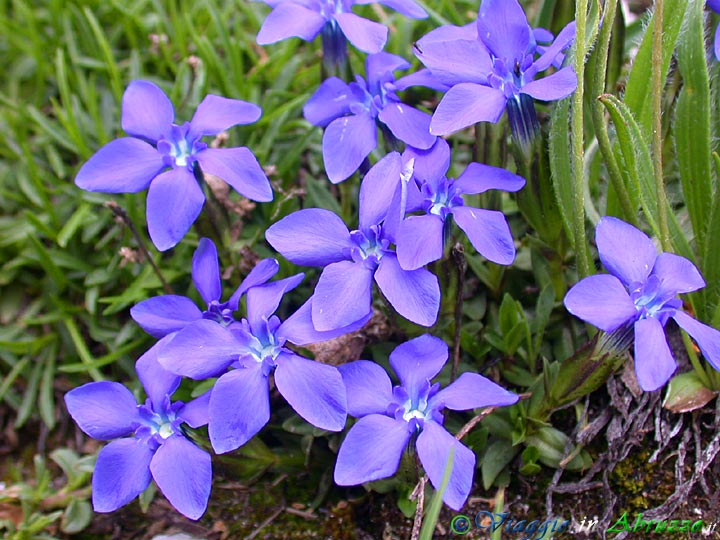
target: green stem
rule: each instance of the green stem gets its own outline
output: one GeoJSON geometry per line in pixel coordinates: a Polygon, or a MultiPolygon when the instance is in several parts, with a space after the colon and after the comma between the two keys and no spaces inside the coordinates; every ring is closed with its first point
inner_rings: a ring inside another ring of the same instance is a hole
{"type": "Polygon", "coordinates": [[[655,0],[652,49],[652,153],[658,208],[658,218],[660,233],[660,241],[664,251],[672,251],[667,212],[667,200],[664,183],[663,173],[662,150],[663,145],[662,136],[662,96],[664,85],[662,66],[663,62],[662,39],[664,1],[660,0],[655,0]]]}
{"type": "MultiPolygon", "coordinates": [[[[598,99],[593,100],[592,114],[593,122],[599,147],[607,168],[609,176],[622,208],[625,219],[637,227],[637,209],[633,209],[622,175],[621,171],[614,154],[609,136],[602,103],[598,99]]],[[[599,96],[605,92],[608,60],[609,45],[613,27],[612,22],[616,17],[617,0],[608,0],[605,6],[603,17],[606,22],[601,28],[597,48],[597,60],[593,79],[592,96],[599,96]]]]}
{"type": "Polygon", "coordinates": [[[573,97],[572,132],[572,151],[574,180],[573,199],[573,231],[578,271],[580,279],[589,275],[591,266],[587,246],[585,231],[584,192],[584,118],[583,109],[584,87],[584,70],[586,53],[585,42],[588,0],[578,0],[576,6],[576,29],[574,65],[578,81],[578,85],[573,97]]]}

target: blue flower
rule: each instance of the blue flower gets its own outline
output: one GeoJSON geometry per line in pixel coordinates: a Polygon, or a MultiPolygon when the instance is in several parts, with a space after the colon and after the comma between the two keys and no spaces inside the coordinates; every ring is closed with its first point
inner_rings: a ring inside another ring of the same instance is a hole
{"type": "Polygon", "coordinates": [[[283,322],[274,314],[284,294],[297,286],[304,276],[300,274],[281,280],[251,287],[247,291],[247,317],[225,326],[209,319],[197,320],[176,333],[159,351],[159,362],[170,371],[194,379],[218,378],[210,392],[209,409],[209,436],[214,450],[219,453],[231,451],[247,443],[270,419],[269,378],[273,373],[276,388],[300,416],[318,428],[334,431],[343,429],[346,418],[346,398],[341,376],[335,367],[303,358],[286,346],[288,342],[300,345],[327,340],[357,329],[367,321],[332,332],[317,332],[311,324],[311,298],[293,315],[283,322]]]}
{"type": "Polygon", "coordinates": [[[370,169],[360,186],[359,228],[350,232],[342,220],[331,211],[316,208],[304,209],[289,215],[271,226],[266,232],[266,240],[288,260],[299,265],[324,267],[316,287],[312,303],[312,323],[317,330],[328,331],[369,319],[372,313],[373,280],[390,303],[400,315],[422,326],[431,326],[436,321],[440,303],[440,292],[437,277],[426,269],[403,270],[391,245],[395,242],[392,220],[385,221],[391,203],[400,191],[398,187],[403,173],[402,158],[396,151],[386,156],[370,169]]]}
{"type": "Polygon", "coordinates": [[[215,135],[235,125],[254,123],[262,113],[258,106],[242,101],[208,94],[199,105],[191,121],[182,125],[174,124],[174,107],[161,89],[151,82],[138,80],[130,83],[123,96],[122,109],[122,127],[131,136],[114,140],[103,147],[82,166],[74,180],[78,186],[89,191],[113,193],[134,193],[148,188],[147,207],[147,220],[150,237],[157,248],[162,251],[172,248],[180,241],[200,214],[205,198],[197,179],[203,172],[221,178],[241,194],[253,200],[264,202],[272,200],[272,192],[268,179],[251,151],[245,147],[233,148],[209,148],[201,139],[205,136],[215,135]]]}
{"type": "Polygon", "coordinates": [[[416,55],[438,80],[449,87],[434,113],[431,124],[431,133],[438,135],[445,135],[482,121],[497,122],[507,108],[513,135],[526,146],[538,128],[533,99],[548,101],[564,98],[573,92],[577,85],[577,79],[572,67],[564,67],[551,75],[536,80],[537,75],[557,63],[563,50],[570,46],[575,36],[575,23],[571,23],[562,30],[552,44],[538,47],[538,41],[547,42],[549,31],[531,29],[523,10],[517,0],[483,0],[479,12],[477,23],[461,27],[445,26],[432,31],[417,42],[415,50],[416,55]]]}
{"type": "Polygon", "coordinates": [[[275,275],[279,269],[279,265],[275,259],[265,259],[258,263],[227,301],[221,302],[222,290],[217,251],[213,242],[206,238],[202,238],[193,256],[192,269],[193,282],[206,304],[206,310],[200,310],[190,298],[177,295],[164,295],[144,300],[131,308],[131,316],[147,333],[157,338],[161,338],[178,331],[199,319],[208,319],[225,326],[235,322],[233,313],[237,311],[240,299],[249,288],[265,283],[275,275]]]}
{"type": "Polygon", "coordinates": [[[406,217],[399,225],[396,235],[398,261],[403,269],[413,270],[443,257],[445,240],[451,217],[467,235],[470,241],[480,254],[495,263],[507,265],[512,263],[515,257],[515,249],[513,239],[505,217],[501,212],[470,207],[465,204],[464,195],[472,195],[495,189],[515,192],[526,184],[524,179],[504,169],[472,162],[457,179],[447,178],[446,174],[450,163],[450,148],[443,139],[439,139],[432,149],[426,152],[409,149],[402,155],[405,160],[413,160],[414,167],[412,180],[407,184],[406,212],[421,211],[425,214],[406,217]]]}
{"type": "Polygon", "coordinates": [[[394,70],[410,68],[410,64],[400,57],[385,52],[368,56],[366,63],[367,80],[357,76],[355,82],[348,84],[335,77],[325,80],[304,107],[303,112],[306,119],[314,125],[325,128],[322,145],[324,163],[329,179],[334,183],[341,182],[354,173],[377,145],[377,122],[391,136],[419,149],[429,149],[437,138],[430,134],[430,115],[415,109],[401,102],[395,92],[403,88],[393,75],[394,70]]]}
{"type": "Polygon", "coordinates": [[[569,290],[563,302],[570,313],[607,332],[630,326],[634,328],[635,342],[634,346],[635,370],[641,389],[648,391],[656,390],[667,382],[677,367],[664,334],[664,327],[670,318],[695,339],[705,357],[715,369],[720,370],[720,331],[699,322],[681,310],[682,302],[676,295],[695,291],[705,286],[705,282],[693,263],[683,257],[668,253],[658,253],[652,241],[641,231],[617,218],[605,217],[596,226],[596,240],[600,259],[610,274],[594,275],[583,279],[569,290]]]}
{"type": "Polygon", "coordinates": [[[180,384],[180,378],[162,369],[157,361],[155,351],[151,349],[137,361],[136,370],[148,396],[144,404],[138,405],[132,393],[118,382],[95,382],[86,384],[69,392],[65,397],[66,405],[73,419],[86,434],[96,439],[112,441],[99,452],[92,479],[92,502],[96,512],[110,512],[130,502],[147,488],[152,478],[165,496],[178,511],[190,519],[199,519],[205,511],[211,488],[212,476],[210,455],[199,448],[184,435],[183,422],[194,428],[207,424],[208,394],[203,395],[188,403],[170,402],[170,397],[180,384]]]}
{"type": "Polygon", "coordinates": [[[362,360],[345,364],[339,367],[347,389],[348,413],[360,419],[350,429],[339,450],[334,476],[338,485],[355,485],[388,477],[396,472],[404,450],[413,436],[417,434],[416,447],[419,458],[433,486],[437,489],[441,486],[450,450],[454,448],[453,466],[443,500],[451,509],[458,510],[464,505],[471,489],[475,464],[474,453],[461,443],[444,428],[443,409],[466,410],[491,406],[512,405],[519,397],[477,373],[463,373],[457,380],[441,390],[439,384],[430,382],[440,372],[448,357],[448,350],[444,341],[429,335],[423,335],[397,347],[390,355],[390,363],[401,383],[393,387],[389,377],[381,367],[373,362],[362,360]]]}
{"type": "MultiPolygon", "coordinates": [[[[322,35],[325,65],[331,70],[345,63],[347,58],[347,40],[364,53],[376,53],[382,50],[387,40],[388,29],[381,24],[360,17],[351,12],[353,5],[368,4],[370,0],[263,0],[273,9],[264,22],[257,36],[257,44],[264,45],[274,43],[291,37],[298,37],[306,41],[312,41],[318,34],[322,35]]],[[[427,17],[427,13],[412,0],[381,0],[377,3],[386,5],[409,17],[418,19],[427,17]]]]}

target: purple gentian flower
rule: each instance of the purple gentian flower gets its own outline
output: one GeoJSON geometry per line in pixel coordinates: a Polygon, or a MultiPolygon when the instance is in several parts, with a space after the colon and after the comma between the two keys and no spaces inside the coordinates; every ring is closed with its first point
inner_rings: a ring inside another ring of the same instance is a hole
{"type": "Polygon", "coordinates": [[[564,98],[573,92],[577,85],[577,79],[572,67],[567,67],[536,81],[536,76],[557,62],[558,55],[571,44],[575,36],[574,21],[565,27],[551,45],[539,48],[536,40],[546,41],[548,31],[531,29],[524,12],[517,0],[483,0],[476,24],[459,27],[445,26],[432,31],[416,43],[415,54],[431,72],[434,77],[450,87],[436,109],[431,122],[431,133],[438,135],[446,135],[482,121],[497,122],[507,108],[513,135],[523,144],[527,145],[538,128],[533,99],[548,101],[564,98]]]}
{"type": "Polygon", "coordinates": [[[154,348],[137,360],[136,369],[148,397],[144,404],[138,405],[132,393],[120,383],[106,381],[89,383],[66,393],[65,401],[71,416],[86,434],[96,439],[112,441],[99,452],[92,479],[92,502],[96,512],[110,512],[130,502],[147,488],[152,478],[170,503],[181,513],[191,519],[199,519],[205,511],[211,488],[212,476],[210,455],[198,447],[184,435],[182,423],[195,428],[208,423],[208,397],[207,393],[186,404],[170,401],[170,397],[180,384],[181,378],[166,371],[158,364],[154,348]]]}
{"type": "Polygon", "coordinates": [[[217,250],[213,242],[206,238],[202,238],[193,256],[192,267],[193,283],[208,307],[204,310],[199,309],[191,299],[177,295],[163,295],[144,300],[131,308],[131,317],[149,334],[159,339],[180,330],[199,319],[208,319],[225,326],[235,322],[233,314],[238,308],[240,298],[251,287],[263,284],[273,277],[279,270],[279,263],[273,259],[266,259],[259,262],[225,303],[221,301],[222,289],[217,250]]]}
{"type": "MultiPolygon", "coordinates": [[[[353,5],[366,4],[376,0],[263,0],[273,9],[264,22],[257,36],[257,44],[265,45],[292,37],[298,37],[306,41],[312,41],[318,34],[322,34],[324,62],[331,70],[345,63],[347,58],[347,40],[363,52],[372,54],[381,51],[386,43],[388,30],[384,25],[363,18],[352,13],[353,5]]],[[[378,3],[383,4],[409,17],[419,19],[427,17],[427,13],[412,0],[379,0],[378,3]]]]}
{"type": "Polygon", "coordinates": [[[439,489],[442,483],[450,450],[454,448],[453,466],[443,500],[451,509],[458,510],[464,505],[471,489],[475,464],[475,455],[444,428],[443,409],[466,410],[485,407],[510,405],[518,401],[518,396],[476,373],[463,373],[457,380],[440,391],[439,383],[432,384],[431,380],[440,372],[448,357],[448,350],[444,341],[429,335],[423,335],[398,346],[390,355],[390,363],[401,382],[394,388],[385,370],[373,362],[362,360],[339,366],[347,390],[348,412],[360,420],[350,429],[339,450],[334,474],[335,482],[340,485],[355,485],[388,477],[396,472],[404,450],[413,436],[417,434],[416,449],[423,467],[435,489],[439,489]]]}
{"type": "Polygon", "coordinates": [[[303,358],[285,346],[286,342],[302,345],[327,340],[357,329],[366,323],[366,319],[351,327],[324,333],[315,331],[310,320],[310,300],[283,323],[274,314],[284,294],[298,285],[304,276],[300,274],[288,278],[249,288],[247,292],[247,318],[226,327],[207,319],[198,320],[176,333],[159,352],[159,360],[166,369],[194,379],[219,377],[211,391],[209,406],[209,435],[213,447],[218,454],[231,451],[247,443],[270,419],[269,376],[273,371],[276,388],[299,415],[316,427],[332,431],[342,430],[346,419],[346,395],[341,376],[335,367],[303,358]]]}
{"type": "Polygon", "coordinates": [[[502,212],[466,206],[463,196],[478,194],[493,189],[515,192],[522,188],[526,182],[523,178],[504,169],[472,162],[456,180],[445,176],[450,164],[450,148],[445,140],[439,138],[432,150],[422,154],[410,148],[402,155],[405,160],[414,159],[414,177],[407,185],[406,212],[421,211],[425,214],[406,217],[400,224],[396,233],[397,255],[401,267],[407,270],[413,270],[443,257],[445,240],[450,216],[465,233],[478,252],[489,260],[498,264],[510,265],[515,257],[515,247],[509,227],[502,212]]]}
{"type": "Polygon", "coordinates": [[[566,295],[564,303],[570,313],[607,332],[633,325],[635,338],[634,353],[637,378],[642,390],[655,391],[667,382],[677,367],[664,334],[664,327],[670,317],[696,341],[704,356],[716,370],[720,370],[720,331],[699,322],[682,310],[682,302],[676,295],[695,291],[706,285],[695,265],[684,257],[668,253],[658,253],[651,239],[633,226],[613,217],[604,217],[596,227],[596,240],[600,259],[610,274],[594,275],[579,281],[566,295]]]}
{"type": "Polygon", "coordinates": [[[266,232],[267,241],[286,258],[295,264],[324,267],[316,287],[312,304],[312,323],[317,330],[326,331],[347,326],[359,320],[367,320],[372,313],[372,291],[374,280],[386,298],[400,315],[421,326],[430,326],[436,322],[440,301],[440,292],[437,277],[426,269],[404,270],[400,265],[396,254],[390,245],[395,239],[385,219],[401,178],[403,166],[401,157],[396,151],[386,156],[370,169],[360,186],[359,227],[351,232],[337,215],[325,209],[304,209],[289,215],[271,226],[266,232]]]}
{"type": "Polygon", "coordinates": [[[367,81],[357,75],[356,82],[348,84],[335,77],[325,80],[304,107],[303,112],[306,119],[312,124],[325,128],[322,145],[324,163],[329,179],[334,183],[341,182],[354,173],[377,145],[377,123],[391,136],[419,149],[429,149],[437,138],[430,134],[430,115],[402,103],[395,93],[398,88],[393,72],[399,69],[408,69],[411,65],[402,58],[388,53],[378,53],[367,57],[366,64],[367,81]]]}
{"type": "Polygon", "coordinates": [[[264,202],[272,200],[272,190],[264,172],[249,148],[209,148],[201,139],[205,136],[215,135],[235,125],[253,123],[261,116],[261,109],[255,104],[208,94],[198,107],[191,121],[182,125],[174,124],[174,107],[161,89],[151,82],[138,80],[130,83],[122,98],[122,127],[132,137],[124,137],[106,144],[82,166],[75,180],[78,186],[88,191],[114,193],[133,193],[149,188],[147,199],[147,220],[150,237],[157,248],[162,251],[172,248],[180,241],[200,214],[205,198],[198,179],[204,172],[221,178],[241,194],[252,200],[264,202]]]}
{"type": "MultiPolygon", "coordinates": [[[[719,24],[715,31],[714,40],[714,46],[713,46],[715,58],[720,61],[720,26],[719,24]]],[[[707,5],[710,9],[716,13],[720,14],[720,0],[707,0],[707,5]]]]}

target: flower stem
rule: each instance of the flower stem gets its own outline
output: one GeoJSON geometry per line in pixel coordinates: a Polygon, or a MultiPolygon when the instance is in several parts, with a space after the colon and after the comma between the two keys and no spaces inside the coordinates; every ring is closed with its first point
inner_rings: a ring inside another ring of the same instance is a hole
{"type": "Polygon", "coordinates": [[[467,264],[464,253],[464,246],[460,243],[456,243],[452,249],[451,254],[456,266],[457,274],[457,281],[456,298],[454,318],[455,325],[454,332],[453,359],[451,374],[451,382],[456,379],[460,358],[460,348],[463,308],[463,293],[464,289],[465,275],[467,264]]]}
{"type": "Polygon", "coordinates": [[[143,238],[132,221],[126,210],[113,201],[110,201],[105,204],[129,229],[136,240],[141,251],[146,259],[150,264],[154,272],[159,279],[164,289],[167,294],[174,294],[173,290],[165,279],[146,246],[143,238]]]}
{"type": "MultiPolygon", "coordinates": [[[[629,195],[623,180],[621,171],[612,149],[604,114],[604,108],[598,99],[594,99],[592,110],[593,123],[600,150],[606,165],[610,180],[622,208],[625,219],[637,227],[637,209],[633,208],[629,195]]],[[[607,0],[603,16],[604,23],[600,30],[597,51],[597,60],[593,80],[592,94],[596,98],[605,92],[607,71],[609,45],[617,8],[617,0],[607,0]]]]}
{"type": "Polygon", "coordinates": [[[576,30],[574,66],[578,81],[573,100],[571,133],[574,180],[573,199],[573,233],[578,271],[580,279],[589,275],[591,266],[587,246],[585,230],[584,191],[584,117],[583,110],[584,88],[584,72],[586,52],[585,42],[588,0],[578,0],[576,6],[576,30]]]}
{"type": "Polygon", "coordinates": [[[662,65],[663,61],[662,40],[664,0],[655,0],[653,19],[652,64],[652,153],[658,208],[658,220],[660,232],[660,241],[664,251],[672,251],[671,246],[667,212],[667,200],[664,183],[663,173],[662,150],[662,96],[664,84],[662,65]]]}

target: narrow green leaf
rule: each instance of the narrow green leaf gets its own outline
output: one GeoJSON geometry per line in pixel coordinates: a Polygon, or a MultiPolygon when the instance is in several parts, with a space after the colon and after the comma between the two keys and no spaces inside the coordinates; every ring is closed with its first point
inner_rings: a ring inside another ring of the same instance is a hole
{"type": "Polygon", "coordinates": [[[452,473],[455,450],[455,446],[451,446],[450,449],[442,480],[441,485],[434,495],[431,503],[427,511],[419,536],[419,540],[432,540],[434,531],[438,520],[443,500],[443,496],[446,490],[452,473]]]}
{"type": "Polygon", "coordinates": [[[704,0],[690,0],[687,12],[687,23],[678,45],[678,66],[683,79],[683,85],[678,98],[675,113],[675,142],[678,165],[685,201],[693,228],[697,244],[703,246],[709,222],[713,190],[711,172],[710,91],[704,37],[704,0]]]}
{"type": "MultiPolygon", "coordinates": [[[[635,117],[647,141],[651,139],[652,112],[651,107],[652,95],[648,90],[649,75],[652,71],[652,19],[645,27],[645,31],[628,78],[624,97],[624,101],[635,117]]],[[[662,73],[667,74],[683,21],[685,16],[688,0],[665,0],[663,15],[663,58],[662,73]]]]}
{"type": "Polygon", "coordinates": [[[574,176],[572,164],[571,147],[569,138],[570,128],[570,122],[569,113],[572,99],[568,98],[556,103],[551,116],[551,125],[549,137],[549,157],[553,188],[562,220],[567,236],[574,246],[574,237],[572,231],[573,201],[573,180],[574,176]]]}
{"type": "Polygon", "coordinates": [[[645,216],[655,235],[659,235],[658,210],[655,189],[653,166],[649,148],[649,140],[644,137],[637,122],[630,108],[613,95],[605,94],[598,98],[606,107],[615,126],[618,142],[616,150],[619,154],[617,159],[626,165],[621,168],[629,195],[635,207],[642,206],[645,216]]]}

